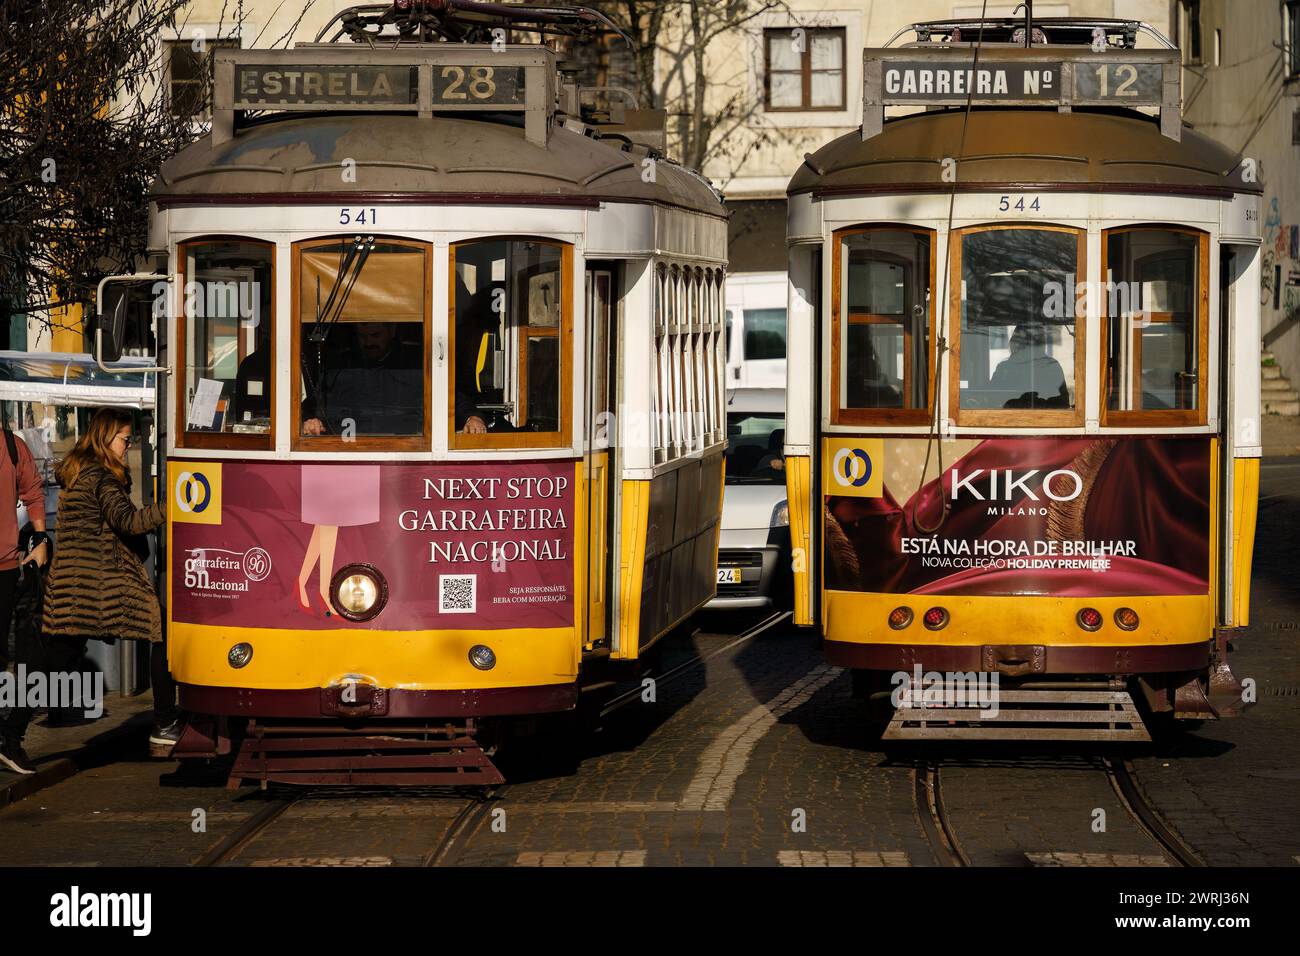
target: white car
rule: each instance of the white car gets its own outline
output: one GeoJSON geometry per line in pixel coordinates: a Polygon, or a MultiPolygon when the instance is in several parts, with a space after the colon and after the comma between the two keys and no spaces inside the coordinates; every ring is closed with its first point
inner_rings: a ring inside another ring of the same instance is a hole
{"type": "Polygon", "coordinates": [[[784,389],[786,380],[787,277],[786,272],[732,274],[726,277],[725,306],[727,314],[726,331],[726,383],[728,388],[745,389],[784,389]]]}
{"type": "Polygon", "coordinates": [[[791,593],[790,544],[783,450],[784,439],[785,389],[736,389],[729,391],[727,409],[728,445],[726,452],[726,472],[717,573],[717,596],[708,604],[709,608],[765,608],[787,604],[791,593]]]}

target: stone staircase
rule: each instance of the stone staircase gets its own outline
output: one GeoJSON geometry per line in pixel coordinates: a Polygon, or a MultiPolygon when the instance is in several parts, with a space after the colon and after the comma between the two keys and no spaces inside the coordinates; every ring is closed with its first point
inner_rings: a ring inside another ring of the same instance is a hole
{"type": "Polygon", "coordinates": [[[1261,355],[1262,375],[1262,400],[1264,413],[1291,416],[1300,415],[1300,396],[1283,373],[1272,352],[1266,351],[1261,355]]]}

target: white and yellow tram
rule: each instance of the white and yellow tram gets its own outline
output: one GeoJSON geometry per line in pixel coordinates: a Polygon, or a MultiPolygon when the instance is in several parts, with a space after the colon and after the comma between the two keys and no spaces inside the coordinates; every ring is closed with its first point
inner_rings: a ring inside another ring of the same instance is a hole
{"type": "MultiPolygon", "coordinates": [[[[367,43],[344,40],[283,50],[217,51],[213,132],[165,164],[153,190],[152,246],[164,262],[173,302],[159,354],[168,370],[165,484],[170,502],[165,620],[171,668],[192,723],[177,755],[237,752],[233,779],[333,782],[420,782],[450,770],[467,783],[500,779],[474,740],[493,719],[574,709],[588,664],[639,658],[657,639],[713,596],[725,429],[722,365],[726,221],[719,195],[704,179],[623,136],[600,135],[550,46],[478,43],[367,43]]],[[[486,38],[495,18],[472,24],[486,38]]]]}
{"type": "Polygon", "coordinates": [[[859,686],[877,694],[920,681],[944,694],[963,678],[994,675],[1020,688],[995,724],[955,720],[959,712],[900,708],[889,731],[893,736],[1142,737],[1129,691],[1155,711],[1202,719],[1240,709],[1240,687],[1227,666],[1228,639],[1247,621],[1260,449],[1259,187],[1251,161],[1180,124],[1177,50],[1134,48],[1140,25],[1118,21],[1036,21],[1029,48],[1017,20],[913,25],[916,43],[864,52],[865,126],[811,153],[789,184],[790,309],[786,451],[792,533],[797,555],[796,620],[821,627],[827,660],[855,670],[859,686]],[[927,108],[884,121],[886,104],[927,108]]]}

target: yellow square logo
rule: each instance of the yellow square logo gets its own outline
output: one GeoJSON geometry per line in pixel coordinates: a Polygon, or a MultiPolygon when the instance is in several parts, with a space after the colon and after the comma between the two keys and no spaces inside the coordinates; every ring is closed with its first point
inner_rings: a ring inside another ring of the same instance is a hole
{"type": "Polygon", "coordinates": [[[879,438],[828,438],[824,440],[823,495],[831,496],[883,497],[884,457],[884,440],[879,438]]]}
{"type": "Polygon", "coordinates": [[[173,461],[174,470],[171,480],[171,519],[176,522],[206,524],[222,524],[221,470],[222,466],[220,462],[203,462],[173,461]]]}

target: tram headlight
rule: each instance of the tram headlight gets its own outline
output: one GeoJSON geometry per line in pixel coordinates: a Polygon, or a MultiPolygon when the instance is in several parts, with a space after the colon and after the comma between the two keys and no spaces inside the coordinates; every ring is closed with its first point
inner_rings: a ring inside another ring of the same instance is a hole
{"type": "Polygon", "coordinates": [[[940,630],[948,625],[950,618],[949,612],[944,607],[932,607],[926,611],[923,617],[923,623],[926,628],[930,630],[940,630]]]}
{"type": "Polygon", "coordinates": [[[351,621],[366,621],[375,617],[383,610],[388,598],[388,585],[382,574],[373,566],[365,564],[350,564],[340,569],[334,576],[331,583],[331,602],[342,617],[351,621]]]}
{"type": "Polygon", "coordinates": [[[1102,614],[1094,608],[1086,607],[1079,610],[1076,616],[1076,620],[1079,627],[1090,632],[1096,631],[1101,627],[1103,620],[1102,614]]]}
{"type": "Polygon", "coordinates": [[[1114,614],[1114,620],[1116,625],[1120,628],[1127,631],[1133,631],[1139,626],[1140,620],[1138,615],[1135,610],[1127,607],[1121,607],[1116,610],[1114,614]]]}
{"type": "Polygon", "coordinates": [[[888,623],[891,629],[900,630],[909,626],[912,622],[914,617],[914,613],[911,608],[904,606],[898,606],[889,614],[888,623]]]}
{"type": "Polygon", "coordinates": [[[789,527],[789,513],[788,500],[781,500],[774,508],[771,514],[769,528],[789,527]]]}
{"type": "Polygon", "coordinates": [[[245,642],[241,642],[232,646],[228,653],[228,662],[231,667],[237,669],[243,668],[250,662],[253,655],[253,648],[251,644],[245,642]]]}
{"type": "Polygon", "coordinates": [[[492,649],[486,645],[478,644],[471,647],[468,656],[471,663],[477,668],[481,670],[490,670],[496,665],[496,656],[492,649]]]}

